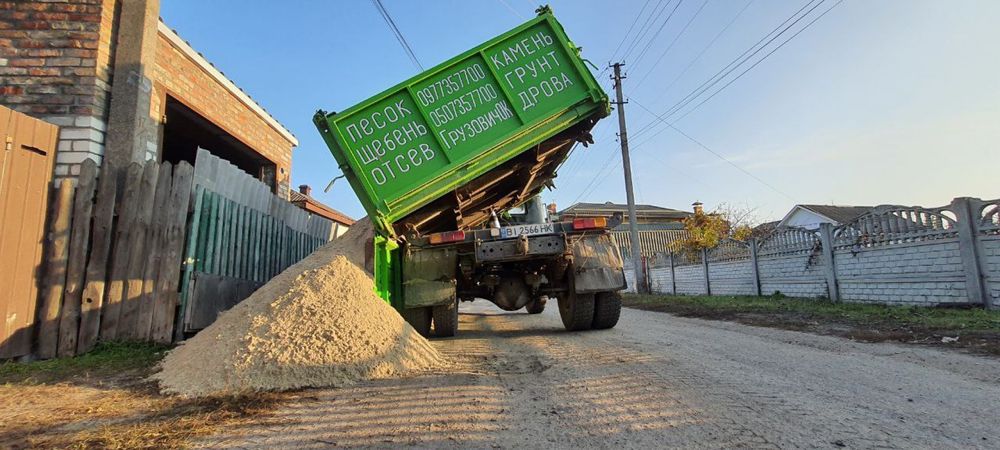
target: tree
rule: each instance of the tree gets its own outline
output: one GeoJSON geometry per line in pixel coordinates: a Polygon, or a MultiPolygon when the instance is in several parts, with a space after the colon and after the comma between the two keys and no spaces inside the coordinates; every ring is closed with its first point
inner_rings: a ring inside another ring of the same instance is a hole
{"type": "Polygon", "coordinates": [[[747,206],[741,207],[735,205],[723,203],[711,212],[707,213],[700,209],[696,210],[694,214],[683,219],[684,228],[687,232],[684,238],[674,242],[672,246],[674,251],[685,253],[690,257],[696,257],[701,250],[714,248],[723,240],[729,238],[742,241],[749,239],[753,231],[753,227],[757,222],[755,209],[747,206]]]}

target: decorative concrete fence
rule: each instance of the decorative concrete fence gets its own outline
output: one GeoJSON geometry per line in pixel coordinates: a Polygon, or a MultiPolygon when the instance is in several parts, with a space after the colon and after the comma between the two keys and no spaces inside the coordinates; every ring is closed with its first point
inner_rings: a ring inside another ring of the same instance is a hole
{"type": "Polygon", "coordinates": [[[729,240],[700,254],[666,253],[650,259],[647,267],[651,290],[658,293],[708,295],[770,295],[776,292],[795,297],[815,297],[842,301],[921,305],[968,304],[1000,307],[1000,201],[961,197],[944,207],[932,208],[895,206],[881,206],[851,222],[835,227],[826,223],[818,230],[781,227],[765,238],[744,242],[729,240]]]}

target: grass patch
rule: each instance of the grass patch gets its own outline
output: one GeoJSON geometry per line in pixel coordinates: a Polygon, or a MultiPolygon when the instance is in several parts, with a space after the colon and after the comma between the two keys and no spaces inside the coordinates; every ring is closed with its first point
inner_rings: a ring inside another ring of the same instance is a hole
{"type": "Polygon", "coordinates": [[[639,295],[626,295],[624,305],[644,309],[653,309],[685,315],[698,316],[731,316],[743,314],[771,314],[798,317],[809,320],[824,320],[863,325],[880,324],[913,327],[934,330],[1000,331],[1000,311],[990,311],[980,308],[937,308],[910,306],[893,306],[853,303],[835,303],[827,300],[790,298],[779,296],[763,297],[696,296],[639,295]]]}
{"type": "Polygon", "coordinates": [[[43,383],[63,381],[73,378],[102,377],[119,374],[139,369],[148,369],[160,360],[169,346],[146,343],[117,341],[100,343],[93,351],[78,356],[23,363],[15,362],[5,362],[0,365],[0,383],[13,383],[30,382],[43,383]]]}

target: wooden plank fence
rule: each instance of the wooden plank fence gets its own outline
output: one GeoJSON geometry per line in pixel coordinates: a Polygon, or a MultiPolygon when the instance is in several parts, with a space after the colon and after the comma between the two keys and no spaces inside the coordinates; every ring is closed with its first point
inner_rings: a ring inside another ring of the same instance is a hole
{"type": "Polygon", "coordinates": [[[226,161],[200,150],[194,167],[183,161],[176,166],[152,161],[120,168],[106,163],[100,170],[92,160],[84,160],[78,180],[64,180],[52,189],[43,266],[37,304],[38,323],[28,325],[23,351],[2,357],[21,356],[30,352],[40,359],[76,355],[91,350],[101,340],[131,340],[167,343],[210,324],[219,313],[245,298],[271,278],[333,238],[333,222],[311,214],[270,193],[270,188],[226,161]]]}
{"type": "Polygon", "coordinates": [[[170,334],[154,336],[153,329],[173,328],[174,314],[154,316],[154,305],[172,300],[170,283],[159,283],[161,274],[179,274],[180,258],[169,260],[160,255],[179,255],[182,240],[175,237],[178,228],[182,231],[187,214],[193,168],[183,161],[174,169],[170,163],[133,163],[123,171],[107,163],[99,170],[93,160],[85,160],[75,187],[68,179],[60,184],[51,212],[52,218],[50,232],[54,239],[49,247],[44,292],[40,309],[42,320],[35,353],[40,358],[71,356],[91,350],[99,340],[126,339],[170,342],[170,334]],[[178,201],[168,203],[166,199],[178,196],[178,201]]]}

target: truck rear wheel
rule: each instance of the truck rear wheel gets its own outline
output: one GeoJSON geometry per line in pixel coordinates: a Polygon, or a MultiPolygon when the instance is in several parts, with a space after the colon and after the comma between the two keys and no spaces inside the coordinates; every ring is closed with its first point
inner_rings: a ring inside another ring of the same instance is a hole
{"type": "Polygon", "coordinates": [[[592,325],[594,316],[594,294],[578,294],[571,292],[561,295],[558,299],[558,303],[560,315],[565,328],[569,331],[578,331],[590,329],[592,325]]]}
{"type": "Polygon", "coordinates": [[[546,304],[547,298],[545,297],[537,297],[526,305],[525,308],[528,314],[539,314],[543,312],[546,304]]]}
{"type": "Polygon", "coordinates": [[[620,292],[616,291],[609,291],[596,294],[594,302],[594,313],[592,327],[595,329],[606,329],[613,328],[619,320],[622,306],[622,300],[620,292]]]}
{"type": "Polygon", "coordinates": [[[458,329],[458,304],[456,300],[449,305],[440,305],[432,307],[433,322],[435,336],[440,337],[454,337],[458,329]]]}
{"type": "Polygon", "coordinates": [[[416,308],[403,309],[401,315],[421,336],[428,337],[430,334],[432,317],[431,314],[431,307],[420,307],[416,308]]]}

